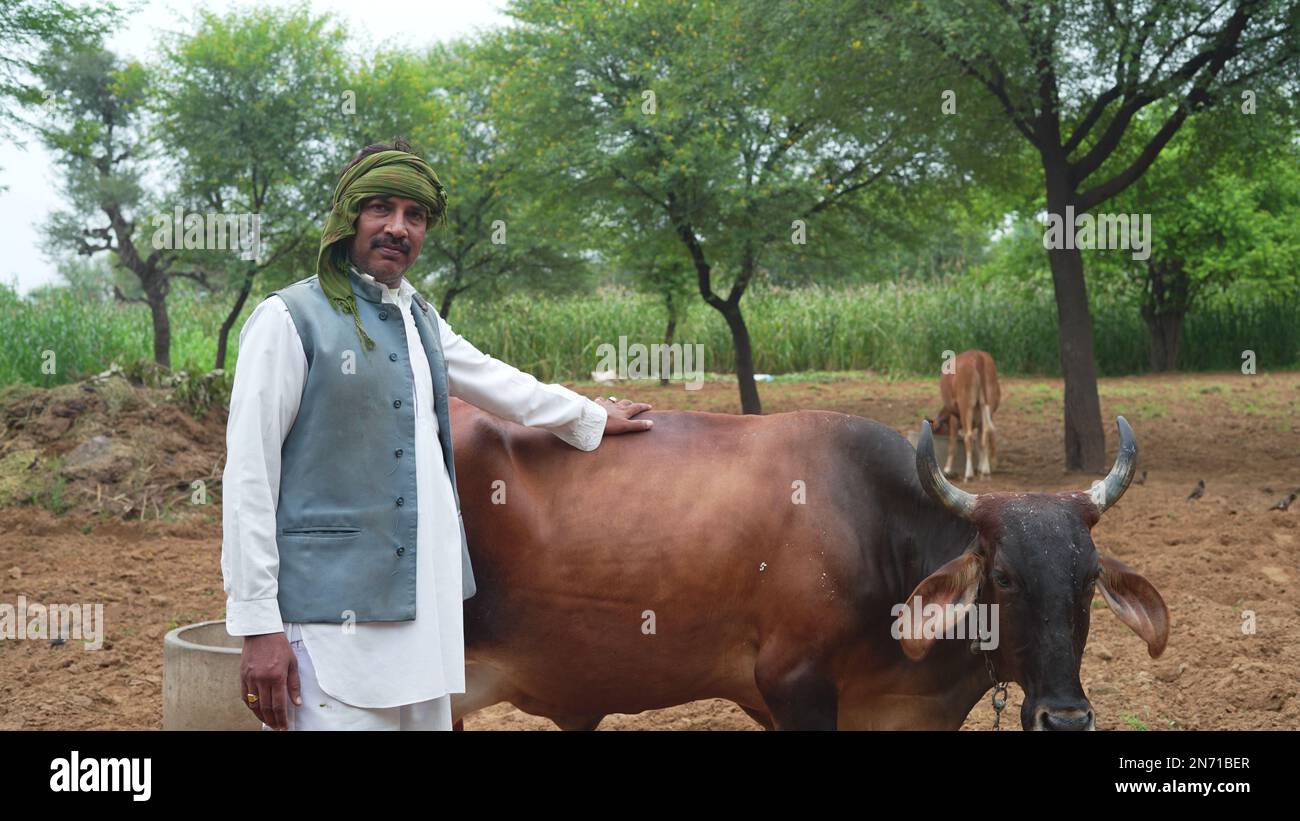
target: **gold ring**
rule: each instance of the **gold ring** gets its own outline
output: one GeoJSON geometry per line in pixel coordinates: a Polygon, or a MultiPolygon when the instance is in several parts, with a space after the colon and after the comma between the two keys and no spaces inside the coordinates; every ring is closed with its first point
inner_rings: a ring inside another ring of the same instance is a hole
{"type": "Polygon", "coordinates": [[[253,693],[249,693],[245,696],[248,703],[254,703],[258,701],[258,696],[253,693]]]}

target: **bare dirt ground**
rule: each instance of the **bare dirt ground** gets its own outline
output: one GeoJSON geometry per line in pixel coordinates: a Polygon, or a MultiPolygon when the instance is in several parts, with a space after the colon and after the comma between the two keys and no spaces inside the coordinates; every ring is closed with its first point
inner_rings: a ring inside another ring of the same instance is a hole
{"type": "MultiPolygon", "coordinates": [[[[1160,659],[1149,659],[1143,643],[1104,608],[1095,608],[1081,676],[1101,729],[1300,729],[1300,644],[1300,501],[1284,512],[1269,507],[1300,486],[1300,373],[1245,375],[1225,373],[1105,379],[1100,386],[1110,452],[1114,450],[1113,416],[1123,413],[1136,430],[1145,482],[1134,486],[1092,533],[1098,546],[1142,572],[1163,594],[1174,621],[1168,649],[1160,659]],[[1198,480],[1206,482],[1203,498],[1187,501],[1198,480]],[[1253,616],[1255,633],[1242,632],[1253,616]]],[[[103,650],[87,652],[76,642],[0,640],[0,729],[144,729],[161,727],[162,637],[172,626],[224,617],[220,553],[219,477],[224,445],[224,413],[216,408],[196,422],[146,390],[68,388],[0,393],[5,428],[0,442],[0,602],[103,602],[107,627],[103,650]],[[209,483],[215,503],[190,506],[195,479],[209,483]]],[[[998,475],[974,488],[1050,491],[1087,486],[1092,478],[1062,473],[1061,381],[1004,378],[998,475]]],[[[765,413],[816,407],[872,417],[907,432],[938,407],[935,380],[890,381],[868,375],[760,384],[765,413]]],[[[721,701],[703,701],[672,708],[606,718],[600,729],[758,729],[735,705],[721,701]]],[[[654,385],[571,386],[590,397],[610,392],[669,408],[735,412],[735,384],[707,383],[699,392],[654,385]]],[[[466,729],[554,729],[551,723],[502,704],[466,719],[466,729]]],[[[991,729],[994,713],[985,701],[967,719],[968,729],[991,729]]],[[[1013,685],[1003,727],[1018,728],[1019,691],[1013,685]]]]}

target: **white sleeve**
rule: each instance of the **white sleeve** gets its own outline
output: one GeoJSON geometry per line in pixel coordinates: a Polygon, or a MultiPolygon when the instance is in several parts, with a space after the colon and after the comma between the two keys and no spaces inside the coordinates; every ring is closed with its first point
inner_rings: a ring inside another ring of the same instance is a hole
{"type": "Polygon", "coordinates": [[[276,522],[283,442],[296,418],[307,376],[306,354],[287,307],[280,297],[273,295],[257,306],[241,330],[227,426],[227,460],[223,475],[222,496],[223,514],[222,571],[227,598],[226,613],[227,632],[233,636],[257,635],[284,631],[277,599],[279,558],[276,540],[276,522]]]}
{"type": "Polygon", "coordinates": [[[602,440],[607,416],[606,410],[595,402],[561,385],[543,383],[531,375],[480,351],[452,329],[435,310],[430,310],[437,323],[446,364],[450,394],[491,413],[518,424],[546,429],[573,447],[586,451],[596,450],[602,440]]]}

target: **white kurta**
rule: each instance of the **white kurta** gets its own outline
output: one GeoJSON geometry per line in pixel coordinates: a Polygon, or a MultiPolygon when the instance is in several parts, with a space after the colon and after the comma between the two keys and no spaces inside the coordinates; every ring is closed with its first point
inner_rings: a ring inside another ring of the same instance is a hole
{"type": "MultiPolygon", "coordinates": [[[[227,596],[227,630],[232,635],[256,635],[283,630],[291,641],[300,636],[313,662],[321,690],[341,701],[360,707],[393,707],[465,691],[461,556],[456,505],[438,441],[430,367],[413,320],[413,288],[404,278],[398,289],[383,288],[383,302],[398,305],[404,320],[414,381],[417,518],[416,619],[402,622],[361,622],[350,625],[282,622],[276,600],[278,563],[275,516],[279,490],[280,450],[296,416],[308,373],[305,352],[285,302],[273,295],[257,306],[242,329],[227,430],[227,462],[223,478],[223,574],[227,596]]],[[[477,350],[431,310],[437,324],[447,367],[450,394],[516,423],[545,428],[580,450],[595,450],[603,435],[606,413],[599,405],[562,386],[545,383],[477,350]]],[[[365,481],[365,477],[349,477],[340,465],[340,481],[365,481]]]]}

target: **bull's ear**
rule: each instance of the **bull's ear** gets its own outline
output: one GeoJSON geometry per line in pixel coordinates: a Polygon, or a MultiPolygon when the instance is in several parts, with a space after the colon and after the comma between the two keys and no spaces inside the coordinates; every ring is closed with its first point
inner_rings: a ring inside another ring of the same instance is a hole
{"type": "MultiPolygon", "coordinates": [[[[919,597],[922,608],[932,604],[943,608],[945,615],[943,627],[945,635],[953,628],[960,615],[946,605],[968,605],[974,602],[983,570],[982,561],[973,550],[968,550],[938,569],[919,584],[905,602],[910,609],[919,597]]],[[[903,651],[911,660],[920,660],[929,652],[936,639],[913,634],[912,630],[904,630],[900,639],[903,651]]],[[[924,608],[920,616],[911,616],[913,623],[924,622],[924,608]]]]}
{"type": "Polygon", "coordinates": [[[1164,650],[1169,636],[1169,613],[1161,596],[1151,583],[1131,568],[1116,559],[1101,555],[1101,572],[1099,578],[1101,592],[1110,608],[1120,620],[1134,631],[1147,643],[1149,655],[1153,658],[1158,657],[1164,650]]]}

